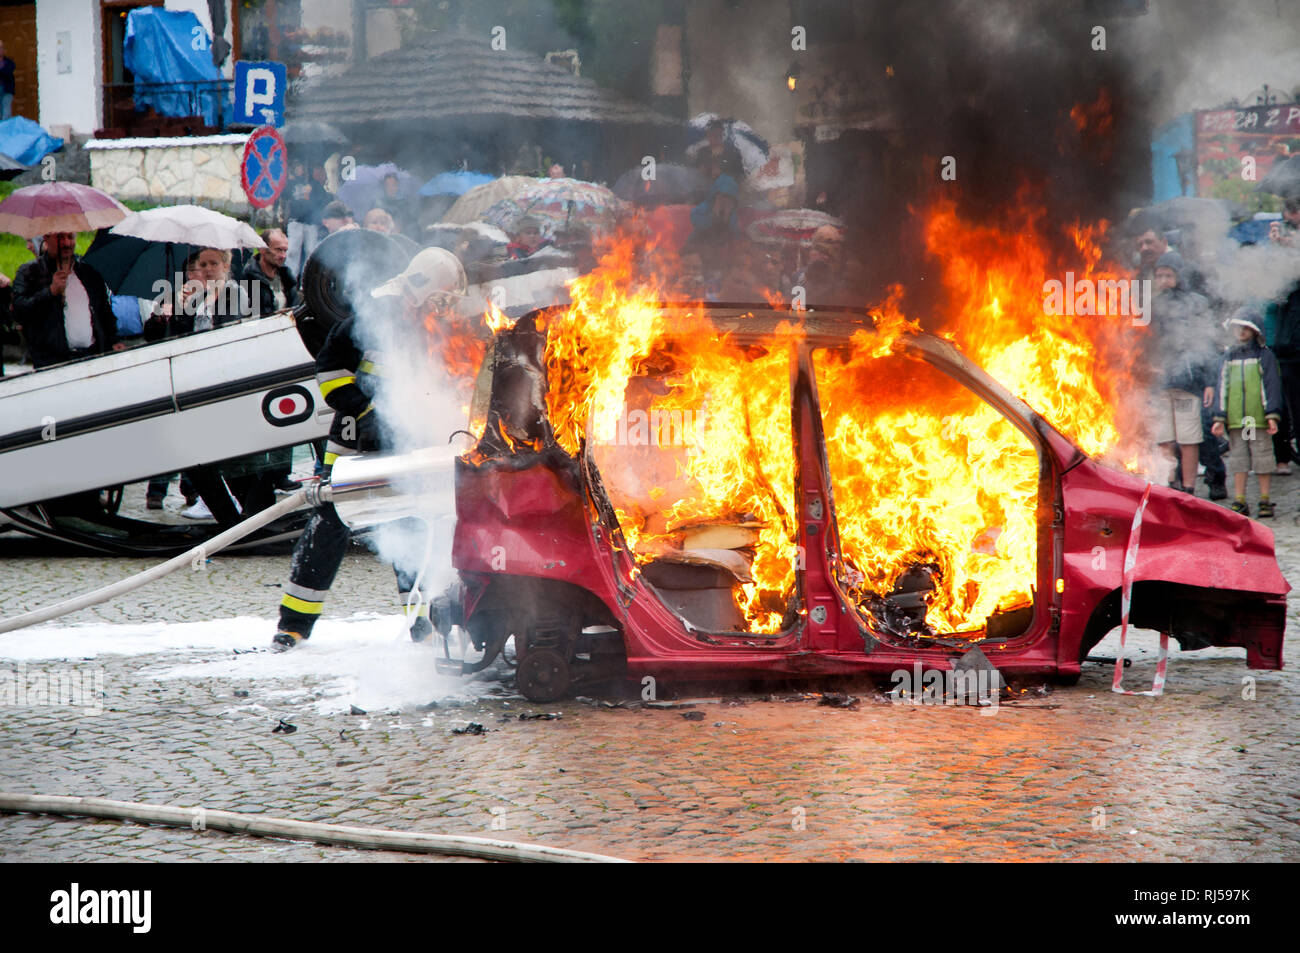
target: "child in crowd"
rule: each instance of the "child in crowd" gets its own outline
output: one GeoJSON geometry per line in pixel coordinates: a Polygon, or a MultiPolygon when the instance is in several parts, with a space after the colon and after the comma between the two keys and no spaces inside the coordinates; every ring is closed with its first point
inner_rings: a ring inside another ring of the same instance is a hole
{"type": "Polygon", "coordinates": [[[1274,517],[1275,508],[1269,497],[1271,477],[1276,468],[1271,437],[1278,429],[1283,399],[1277,358],[1265,345],[1260,316],[1249,308],[1240,308],[1227,323],[1228,330],[1235,331],[1237,342],[1223,355],[1218,378],[1216,408],[1212,433],[1223,437],[1226,429],[1230,446],[1226,461],[1227,469],[1233,480],[1235,498],[1230,508],[1244,515],[1250,515],[1245,493],[1248,472],[1254,470],[1260,489],[1258,518],[1274,517]],[[1266,420],[1266,434],[1258,430],[1266,420]]]}

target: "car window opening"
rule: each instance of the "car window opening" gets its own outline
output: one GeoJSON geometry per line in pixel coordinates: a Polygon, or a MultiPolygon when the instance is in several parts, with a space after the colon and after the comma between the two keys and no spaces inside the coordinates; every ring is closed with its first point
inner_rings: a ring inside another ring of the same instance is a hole
{"type": "Polygon", "coordinates": [[[702,349],[688,341],[674,340],[642,362],[628,380],[620,401],[592,415],[587,445],[621,529],[645,579],[668,607],[696,628],[707,632],[742,633],[771,637],[790,629],[798,619],[794,594],[796,558],[793,510],[795,457],[791,415],[789,345],[716,345],[702,349]]]}
{"type": "Polygon", "coordinates": [[[814,364],[841,557],[835,568],[838,582],[868,624],[887,637],[997,641],[1013,638],[1026,630],[1032,620],[1038,552],[1037,525],[1040,462],[1034,446],[1004,416],[969,389],[920,359],[898,354],[875,357],[865,349],[816,350],[814,364]]]}

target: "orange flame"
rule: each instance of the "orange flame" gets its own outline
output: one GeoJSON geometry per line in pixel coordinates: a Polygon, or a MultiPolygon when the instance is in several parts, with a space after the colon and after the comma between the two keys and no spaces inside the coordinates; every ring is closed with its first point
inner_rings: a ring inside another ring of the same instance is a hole
{"type": "Polygon", "coordinates": [[[484,321],[489,331],[494,335],[502,330],[513,326],[514,322],[492,302],[488,300],[484,315],[484,321]]]}
{"type": "MultiPolygon", "coordinates": [[[[430,358],[434,367],[445,369],[447,379],[453,383],[465,414],[469,418],[476,379],[487,355],[490,342],[476,317],[462,317],[450,311],[435,309],[426,313],[423,320],[428,337],[430,358]]],[[[484,420],[472,421],[471,431],[481,437],[484,420]]]]}
{"type": "Polygon", "coordinates": [[[1081,143],[1101,161],[1107,161],[1113,152],[1116,125],[1110,91],[1102,86],[1095,101],[1087,104],[1077,103],[1069,111],[1070,124],[1058,130],[1057,145],[1062,155],[1067,155],[1081,143]],[[1067,134],[1071,128],[1077,139],[1072,142],[1067,134]]]}

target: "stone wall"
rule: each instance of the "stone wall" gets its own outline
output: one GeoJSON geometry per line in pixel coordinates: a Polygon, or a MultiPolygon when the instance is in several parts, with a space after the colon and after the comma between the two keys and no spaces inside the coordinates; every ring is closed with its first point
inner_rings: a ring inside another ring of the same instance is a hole
{"type": "Polygon", "coordinates": [[[229,134],[205,137],[89,140],[84,147],[90,157],[91,184],[121,200],[134,200],[159,204],[198,204],[236,215],[247,215],[251,210],[240,183],[240,168],[247,135],[229,134]]]}

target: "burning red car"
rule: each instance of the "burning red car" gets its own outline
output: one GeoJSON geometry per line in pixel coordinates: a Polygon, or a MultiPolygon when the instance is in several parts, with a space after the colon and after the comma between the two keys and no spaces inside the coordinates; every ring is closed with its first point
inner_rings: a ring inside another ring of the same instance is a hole
{"type": "MultiPolygon", "coordinates": [[[[461,580],[435,609],[440,632],[459,624],[483,655],[467,672],[488,665],[514,636],[519,690],[535,702],[559,698],[579,684],[613,678],[752,679],[948,668],[975,645],[1005,674],[1076,678],[1090,649],[1119,623],[1123,554],[1146,481],[1099,463],[946,340],[851,311],[791,312],[723,306],[636,305],[639,338],[625,327],[572,334],[577,306],[533,312],[496,337],[490,398],[476,448],[456,461],[456,526],[452,559],[461,580]]],[[[1241,646],[1251,668],[1280,669],[1288,584],[1279,570],[1269,529],[1207,502],[1157,486],[1151,488],[1134,576],[1131,624],[1171,633],[1183,647],[1241,646]]]]}

